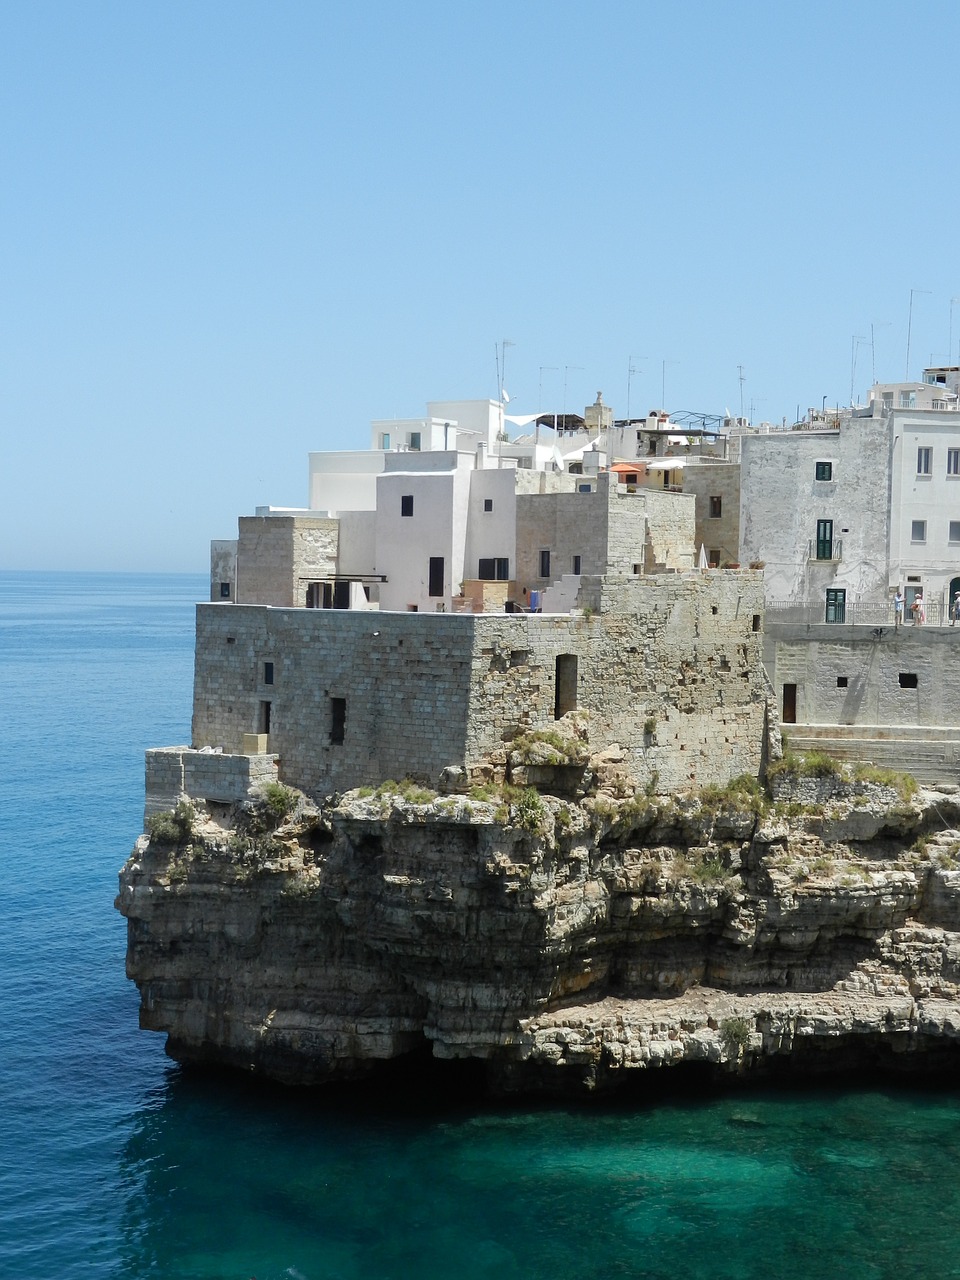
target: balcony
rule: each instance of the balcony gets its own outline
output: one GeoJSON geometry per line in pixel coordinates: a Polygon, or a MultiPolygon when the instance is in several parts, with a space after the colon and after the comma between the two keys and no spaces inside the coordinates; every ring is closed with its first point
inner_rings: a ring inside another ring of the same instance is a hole
{"type": "Polygon", "coordinates": [[[808,540],[808,560],[816,562],[839,562],[842,558],[842,539],[837,538],[826,540],[814,539],[808,540]]]}

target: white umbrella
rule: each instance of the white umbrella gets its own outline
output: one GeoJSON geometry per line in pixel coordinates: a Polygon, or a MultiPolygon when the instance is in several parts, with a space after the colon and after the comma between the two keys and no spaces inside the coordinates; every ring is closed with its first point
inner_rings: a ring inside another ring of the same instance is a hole
{"type": "Polygon", "coordinates": [[[698,567],[701,571],[709,569],[709,564],[707,554],[705,550],[704,544],[701,543],[698,560],[698,567]]]}

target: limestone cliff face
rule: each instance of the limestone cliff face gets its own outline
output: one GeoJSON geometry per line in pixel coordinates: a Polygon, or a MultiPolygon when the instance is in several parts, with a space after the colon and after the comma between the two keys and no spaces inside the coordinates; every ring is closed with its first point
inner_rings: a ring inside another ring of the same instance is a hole
{"type": "Polygon", "coordinates": [[[914,1053],[960,1044],[960,838],[960,806],[956,797],[925,792],[907,803],[889,789],[858,782],[815,795],[815,810],[795,791],[774,805],[717,798],[561,801],[529,791],[499,805],[450,796],[423,803],[402,796],[353,794],[319,809],[302,802],[294,816],[266,835],[244,834],[250,811],[196,819],[192,833],[140,839],[120,875],[118,907],[128,920],[128,973],[142,992],[141,1025],[168,1033],[168,1050],[176,1059],[227,1063],[287,1081],[310,1082],[361,1075],[371,1064],[430,1045],[434,1057],[483,1059],[496,1088],[577,1088],[613,1084],[634,1069],[698,1060],[747,1071],[789,1055],[804,1063],[833,1046],[873,1053],[879,1045],[914,1053]]]}

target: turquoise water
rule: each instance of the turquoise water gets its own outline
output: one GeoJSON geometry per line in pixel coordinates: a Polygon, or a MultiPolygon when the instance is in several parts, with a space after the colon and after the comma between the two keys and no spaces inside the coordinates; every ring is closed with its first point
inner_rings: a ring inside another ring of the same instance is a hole
{"type": "Polygon", "coordinates": [[[257,1089],[247,1080],[186,1074],[164,1057],[161,1037],[137,1031],[137,994],[123,976],[124,923],[112,908],[117,871],[141,825],[143,747],[185,741],[189,732],[193,604],[207,589],[200,577],[0,574],[0,692],[5,748],[0,781],[0,1277],[173,1278],[204,1280],[404,1280],[408,1277],[657,1278],[960,1277],[960,1092],[866,1088],[800,1093],[765,1092],[653,1105],[519,1108],[410,1107],[398,1085],[378,1085],[371,1096],[257,1089]]]}

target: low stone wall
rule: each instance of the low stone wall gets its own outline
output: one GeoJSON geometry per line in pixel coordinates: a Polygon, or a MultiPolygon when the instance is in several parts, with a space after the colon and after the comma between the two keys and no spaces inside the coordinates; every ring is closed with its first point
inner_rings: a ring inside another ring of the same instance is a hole
{"type": "Polygon", "coordinates": [[[234,804],[244,799],[250,791],[278,779],[277,757],[270,754],[246,755],[194,750],[184,746],[147,750],[145,766],[145,817],[160,811],[171,810],[184,795],[192,799],[234,804]]]}

